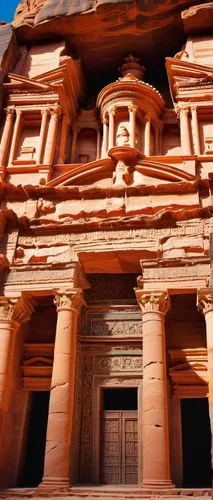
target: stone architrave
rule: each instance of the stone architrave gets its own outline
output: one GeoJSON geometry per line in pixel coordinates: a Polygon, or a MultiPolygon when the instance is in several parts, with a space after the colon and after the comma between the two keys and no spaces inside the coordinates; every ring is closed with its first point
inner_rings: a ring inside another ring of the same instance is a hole
{"type": "Polygon", "coordinates": [[[208,393],[209,411],[210,423],[212,440],[211,438],[211,446],[212,446],[211,450],[212,470],[213,472],[213,289],[211,288],[206,289],[200,289],[198,292],[198,309],[205,315],[206,329],[207,355],[208,363],[208,381],[209,389],[208,393]]]}
{"type": "Polygon", "coordinates": [[[57,321],[53,368],[51,386],[47,432],[44,471],[44,475],[41,487],[69,486],[70,480],[70,468],[71,448],[74,402],[76,358],[76,348],[77,318],[82,304],[84,303],[81,289],[71,289],[73,290],[57,291],[55,294],[55,302],[58,314],[57,321]]]}
{"type": "Polygon", "coordinates": [[[5,458],[8,452],[8,437],[5,431],[8,411],[10,410],[11,396],[14,389],[14,358],[17,342],[17,335],[19,330],[20,324],[30,320],[33,309],[33,302],[24,298],[16,299],[5,297],[0,297],[0,475],[2,485],[4,480],[4,469],[6,461],[5,458]]]}
{"type": "Polygon", "coordinates": [[[165,331],[164,324],[165,315],[169,308],[169,297],[167,291],[152,291],[148,292],[141,289],[135,290],[137,300],[142,312],[143,332],[143,428],[142,432],[143,438],[142,460],[143,466],[143,487],[169,488],[173,487],[170,477],[169,438],[168,403],[166,366],[165,331]]]}

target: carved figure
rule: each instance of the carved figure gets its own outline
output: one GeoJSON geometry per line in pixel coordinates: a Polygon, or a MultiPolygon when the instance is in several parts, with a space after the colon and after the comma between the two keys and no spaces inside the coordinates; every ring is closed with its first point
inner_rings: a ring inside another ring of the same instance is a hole
{"type": "Polygon", "coordinates": [[[126,127],[122,125],[121,127],[120,124],[117,131],[116,140],[116,146],[125,146],[129,145],[129,137],[130,135],[126,127]]]}

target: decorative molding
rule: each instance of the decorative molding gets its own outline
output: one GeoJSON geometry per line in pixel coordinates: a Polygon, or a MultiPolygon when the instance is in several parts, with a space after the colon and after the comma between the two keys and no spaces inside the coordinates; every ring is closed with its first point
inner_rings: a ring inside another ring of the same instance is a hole
{"type": "Polygon", "coordinates": [[[80,289],[73,289],[71,290],[62,290],[54,291],[55,295],[54,304],[56,305],[57,311],[58,312],[62,310],[74,310],[78,312],[79,312],[82,305],[85,304],[82,294],[82,290],[80,289]]]}
{"type": "Polygon", "coordinates": [[[198,290],[198,295],[197,304],[198,308],[204,315],[208,313],[213,311],[213,289],[209,288],[205,288],[207,289],[202,289],[198,290]]]}
{"type": "Polygon", "coordinates": [[[167,292],[168,291],[152,291],[148,292],[140,289],[135,289],[135,290],[137,301],[140,307],[143,314],[147,312],[159,312],[163,314],[167,313],[170,307],[170,303],[169,296],[167,292]]]}
{"type": "Polygon", "coordinates": [[[108,321],[102,320],[91,320],[91,336],[109,336],[122,337],[131,336],[136,337],[134,336],[142,337],[142,324],[141,320],[139,321],[117,321],[115,320],[108,321]]]}

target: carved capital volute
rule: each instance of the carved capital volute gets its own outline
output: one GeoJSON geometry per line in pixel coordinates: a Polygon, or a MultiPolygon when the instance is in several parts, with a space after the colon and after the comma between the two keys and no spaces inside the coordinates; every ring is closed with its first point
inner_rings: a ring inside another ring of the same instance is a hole
{"type": "Polygon", "coordinates": [[[76,313],[80,312],[81,306],[85,303],[81,289],[74,289],[70,290],[58,290],[53,292],[55,293],[54,304],[56,305],[57,311],[58,312],[64,310],[72,310],[78,312],[76,313]]]}
{"type": "Polygon", "coordinates": [[[6,297],[2,296],[4,297],[0,297],[0,322],[3,321],[13,320],[13,315],[17,299],[10,298],[6,297]]]}
{"type": "Polygon", "coordinates": [[[207,289],[202,289],[198,290],[197,300],[197,304],[198,310],[202,312],[205,316],[208,312],[213,312],[213,289],[209,288],[205,288],[207,289]]]}
{"type": "Polygon", "coordinates": [[[0,297],[0,322],[8,320],[13,321],[20,324],[24,323],[30,320],[32,313],[34,310],[34,304],[33,299],[26,299],[22,297],[20,298],[16,298],[0,297]]]}
{"type": "Polygon", "coordinates": [[[170,301],[169,296],[167,291],[147,291],[140,289],[135,289],[136,298],[139,305],[143,314],[153,312],[157,312],[165,315],[167,313],[170,308],[170,301]]]}

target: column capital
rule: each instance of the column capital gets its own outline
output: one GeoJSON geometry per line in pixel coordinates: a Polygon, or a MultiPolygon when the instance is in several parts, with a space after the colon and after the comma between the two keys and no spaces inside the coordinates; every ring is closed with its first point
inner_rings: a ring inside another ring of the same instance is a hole
{"type": "Polygon", "coordinates": [[[198,108],[196,104],[191,104],[190,107],[191,111],[197,111],[198,108]]]}
{"type": "Polygon", "coordinates": [[[56,306],[57,311],[66,310],[74,310],[77,312],[79,312],[82,305],[85,303],[81,289],[68,289],[64,290],[55,290],[54,293],[55,294],[54,303],[56,306]]]}
{"type": "Polygon", "coordinates": [[[3,296],[0,299],[0,321],[9,320],[14,321],[21,324],[29,321],[34,310],[34,303],[33,299],[28,299],[23,297],[17,298],[11,298],[3,296]]]}
{"type": "Polygon", "coordinates": [[[62,110],[61,106],[57,106],[53,108],[49,108],[49,112],[51,115],[51,117],[53,117],[57,120],[61,117],[62,111],[62,110]]]}
{"type": "Polygon", "coordinates": [[[205,313],[212,312],[213,310],[213,289],[209,288],[204,288],[206,289],[202,289],[198,290],[197,299],[197,304],[198,310],[202,312],[205,316],[207,314],[205,313]]]}
{"type": "Polygon", "coordinates": [[[15,111],[15,107],[13,106],[11,107],[9,107],[5,108],[5,112],[7,116],[7,117],[12,118],[14,117],[15,111]]]}
{"type": "Polygon", "coordinates": [[[112,116],[114,116],[116,111],[116,107],[114,106],[112,107],[108,110],[108,114],[112,116]]]}
{"type": "Polygon", "coordinates": [[[146,291],[142,289],[135,289],[136,298],[139,305],[143,314],[149,312],[157,312],[161,313],[165,315],[167,313],[170,308],[170,301],[168,292],[166,291],[157,290],[153,291],[146,291]]]}
{"type": "Polygon", "coordinates": [[[137,106],[135,105],[129,105],[128,108],[129,112],[133,111],[131,112],[136,113],[137,109],[137,106]]]}

